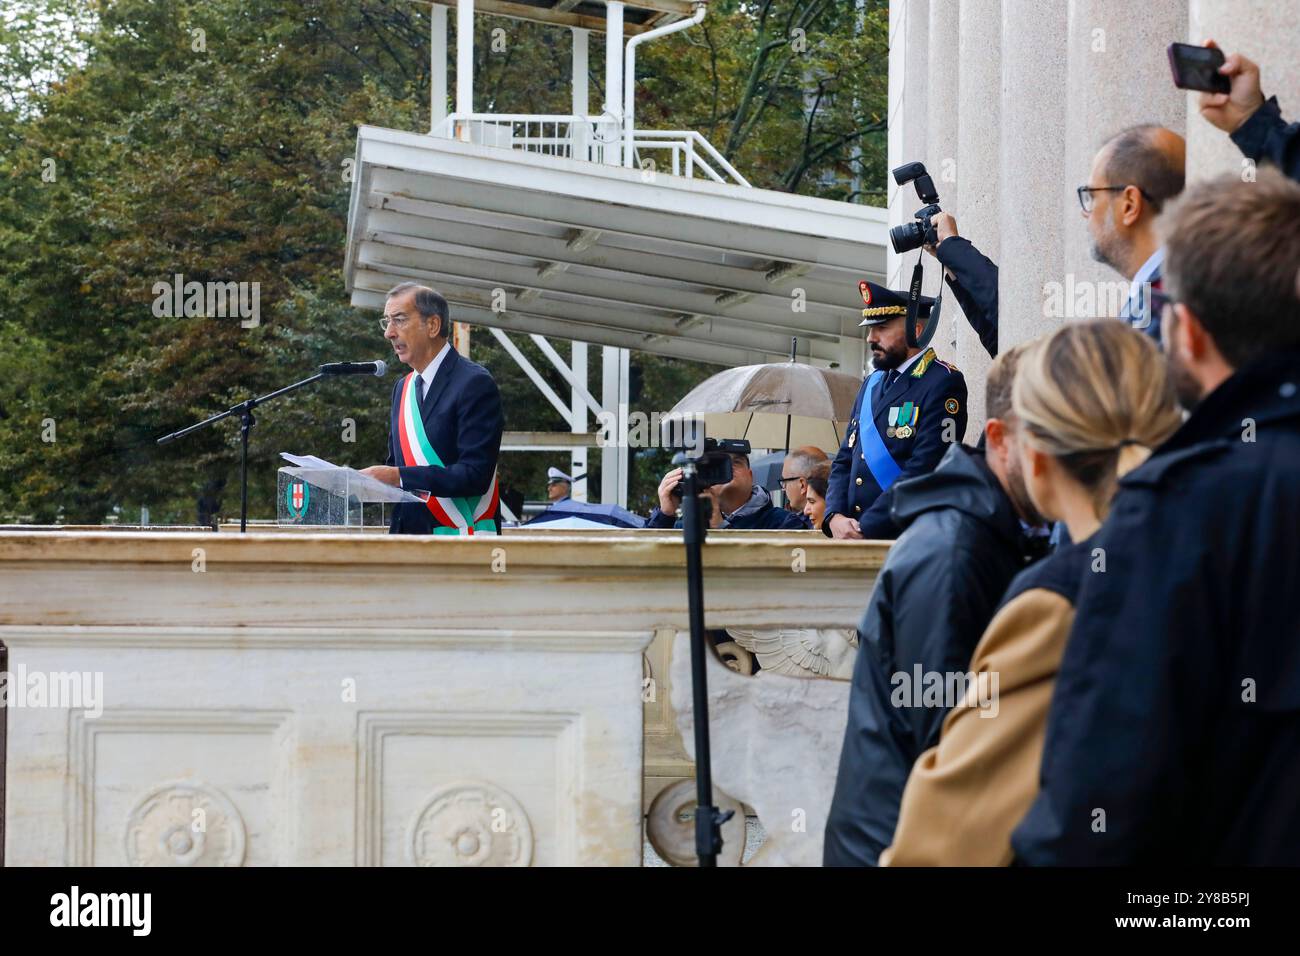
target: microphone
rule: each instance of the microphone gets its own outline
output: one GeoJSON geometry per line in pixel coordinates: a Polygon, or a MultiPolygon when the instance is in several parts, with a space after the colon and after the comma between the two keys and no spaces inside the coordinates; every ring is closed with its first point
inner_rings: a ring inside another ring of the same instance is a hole
{"type": "Polygon", "coordinates": [[[372,374],[378,377],[385,376],[387,369],[386,363],[382,360],[371,362],[340,362],[323,364],[319,366],[319,373],[325,375],[339,375],[372,374]]]}

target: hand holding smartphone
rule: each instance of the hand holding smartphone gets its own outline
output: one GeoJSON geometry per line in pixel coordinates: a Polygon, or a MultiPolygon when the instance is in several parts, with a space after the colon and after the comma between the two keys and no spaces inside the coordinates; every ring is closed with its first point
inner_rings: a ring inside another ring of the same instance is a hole
{"type": "Polygon", "coordinates": [[[1182,89],[1211,93],[1229,94],[1231,88],[1229,78],[1218,72],[1225,62],[1224,53],[1216,46],[1200,46],[1175,42],[1168,46],[1168,56],[1175,86],[1182,89]]]}

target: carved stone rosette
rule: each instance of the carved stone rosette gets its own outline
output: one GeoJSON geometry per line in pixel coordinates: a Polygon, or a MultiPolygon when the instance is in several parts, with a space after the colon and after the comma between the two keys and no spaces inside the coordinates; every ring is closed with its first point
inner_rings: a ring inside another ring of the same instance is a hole
{"type": "Polygon", "coordinates": [[[125,837],[126,858],[131,866],[240,866],[243,862],[245,851],[245,825],[234,804],[219,790],[211,785],[186,782],[174,782],[157,786],[142,797],[128,815],[125,837]]]}
{"type": "Polygon", "coordinates": [[[521,805],[509,794],[500,788],[486,782],[457,782],[439,788],[428,798],[411,825],[408,852],[410,862],[419,866],[528,866],[531,862],[534,841],[530,822],[521,805]]]}

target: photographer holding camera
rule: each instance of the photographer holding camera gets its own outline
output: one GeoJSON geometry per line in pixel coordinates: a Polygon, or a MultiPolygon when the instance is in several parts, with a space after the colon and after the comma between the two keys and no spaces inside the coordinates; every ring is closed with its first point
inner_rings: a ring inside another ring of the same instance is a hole
{"type": "Polygon", "coordinates": [[[935,257],[943,266],[946,281],[983,346],[992,358],[998,355],[998,267],[958,233],[955,217],[945,212],[939,212],[931,218],[938,242],[922,245],[924,251],[935,257]]]}
{"type": "MultiPolygon", "coordinates": [[[[811,526],[806,518],[773,505],[770,495],[755,483],[749,463],[750,443],[742,439],[721,440],[706,439],[705,456],[700,468],[701,480],[709,482],[701,496],[709,500],[709,527],[717,529],[806,530],[811,526]],[[726,479],[717,483],[711,480],[718,477],[726,479]]],[[[682,469],[678,467],[666,473],[658,488],[659,506],[651,512],[646,527],[663,529],[682,526],[680,517],[682,469]]]]}
{"type": "MultiPolygon", "coordinates": [[[[915,213],[913,221],[890,228],[889,235],[894,252],[900,255],[921,248],[943,264],[945,279],[986,351],[995,359],[998,351],[998,270],[996,265],[958,234],[955,217],[941,210],[937,190],[923,163],[913,162],[894,168],[891,173],[899,187],[912,183],[919,197],[925,205],[915,213]]],[[[934,306],[935,317],[917,341],[908,340],[910,346],[927,344],[936,326],[941,304],[937,300],[934,306]]],[[[919,303],[922,265],[918,259],[913,275],[909,298],[919,303]]]]}

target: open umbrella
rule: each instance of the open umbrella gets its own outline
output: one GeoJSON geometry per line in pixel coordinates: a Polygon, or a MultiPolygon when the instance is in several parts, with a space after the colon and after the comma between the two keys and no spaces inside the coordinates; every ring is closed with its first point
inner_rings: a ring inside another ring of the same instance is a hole
{"type": "Polygon", "coordinates": [[[567,499],[556,503],[527,523],[526,527],[550,526],[554,530],[562,527],[573,528],[577,527],[593,529],[606,528],[644,528],[646,519],[614,504],[590,503],[567,499]]]}
{"type": "Polygon", "coordinates": [[[747,439],[756,448],[783,449],[813,445],[832,455],[839,446],[862,380],[858,376],[793,361],[733,368],[714,375],[689,392],[670,412],[670,417],[693,416],[703,419],[707,435],[747,439]]]}
{"type": "Polygon", "coordinates": [[[750,458],[750,467],[756,484],[770,492],[775,491],[781,488],[780,482],[784,463],[787,454],[783,449],[760,456],[750,458]]]}

